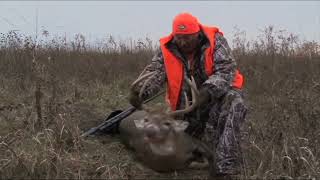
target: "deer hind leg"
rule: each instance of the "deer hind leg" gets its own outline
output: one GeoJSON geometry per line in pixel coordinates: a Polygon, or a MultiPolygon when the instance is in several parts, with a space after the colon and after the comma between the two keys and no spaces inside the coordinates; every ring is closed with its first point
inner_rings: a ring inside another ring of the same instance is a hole
{"type": "Polygon", "coordinates": [[[203,161],[192,161],[188,167],[188,168],[193,169],[204,169],[209,167],[209,163],[207,159],[203,158],[204,159],[200,159],[203,161]]]}
{"type": "Polygon", "coordinates": [[[193,160],[188,167],[194,169],[201,169],[208,168],[210,164],[214,164],[215,163],[211,163],[215,161],[214,155],[214,151],[213,151],[205,144],[201,141],[197,139],[193,139],[195,146],[194,155],[195,155],[193,160]]]}

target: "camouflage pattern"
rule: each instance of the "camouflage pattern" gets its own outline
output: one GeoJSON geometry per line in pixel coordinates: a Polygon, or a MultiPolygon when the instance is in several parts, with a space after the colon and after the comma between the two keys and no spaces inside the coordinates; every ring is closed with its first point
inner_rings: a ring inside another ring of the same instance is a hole
{"type": "Polygon", "coordinates": [[[205,142],[216,147],[209,147],[212,149],[216,149],[216,164],[211,171],[220,174],[240,174],[240,169],[242,165],[242,156],[240,146],[240,127],[243,123],[246,115],[247,109],[243,101],[242,92],[235,90],[229,90],[226,95],[219,100],[215,102],[211,102],[205,109],[209,111],[209,117],[205,127],[204,138],[205,142]]]}
{"type": "MultiPolygon", "coordinates": [[[[211,98],[211,102],[198,108],[193,112],[184,115],[184,117],[178,117],[189,121],[190,124],[186,131],[189,134],[205,141],[210,145],[212,149],[216,149],[216,164],[212,166],[211,172],[216,172],[219,174],[238,174],[241,160],[241,152],[239,144],[240,127],[245,118],[246,108],[243,101],[242,92],[232,88],[232,83],[237,65],[226,39],[221,34],[217,33],[215,38],[216,42],[214,57],[215,64],[214,69],[214,74],[208,77],[205,72],[205,59],[204,50],[211,45],[208,40],[202,32],[199,37],[201,41],[201,47],[196,52],[193,66],[191,67],[188,60],[180,53],[173,40],[167,44],[167,47],[173,54],[181,59],[184,66],[184,73],[189,77],[192,75],[195,79],[198,89],[205,86],[208,87],[211,98]]],[[[146,67],[146,73],[153,71],[157,72],[153,79],[149,81],[143,94],[143,99],[149,98],[161,90],[167,81],[166,71],[161,50],[152,58],[152,62],[146,67]]],[[[190,87],[183,83],[182,92],[186,92],[191,100],[191,94],[190,87]]],[[[177,109],[184,109],[184,96],[180,96],[177,109]]],[[[144,82],[143,81],[133,90],[138,92],[144,82]]]]}

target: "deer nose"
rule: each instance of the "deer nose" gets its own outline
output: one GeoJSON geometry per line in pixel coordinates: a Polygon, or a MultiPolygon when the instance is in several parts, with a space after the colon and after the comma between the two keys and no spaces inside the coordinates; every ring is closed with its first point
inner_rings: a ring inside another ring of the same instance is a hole
{"type": "Polygon", "coordinates": [[[159,128],[153,125],[150,125],[146,127],[145,132],[148,137],[155,137],[158,132],[159,132],[159,128]]]}

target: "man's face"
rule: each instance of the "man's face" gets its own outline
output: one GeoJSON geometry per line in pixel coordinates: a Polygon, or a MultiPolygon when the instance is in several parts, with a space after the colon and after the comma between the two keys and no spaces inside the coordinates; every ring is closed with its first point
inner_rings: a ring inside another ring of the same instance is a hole
{"type": "Polygon", "coordinates": [[[180,50],[184,53],[192,53],[197,47],[200,43],[199,38],[199,32],[192,34],[178,34],[174,35],[174,41],[177,45],[179,49],[180,50]]]}

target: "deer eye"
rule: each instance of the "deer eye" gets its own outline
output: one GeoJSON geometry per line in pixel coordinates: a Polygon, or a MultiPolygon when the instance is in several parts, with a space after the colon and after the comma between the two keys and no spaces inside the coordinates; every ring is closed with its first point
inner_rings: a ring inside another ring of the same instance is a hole
{"type": "Polygon", "coordinates": [[[144,122],[149,122],[149,119],[148,118],[144,118],[144,122]]]}

